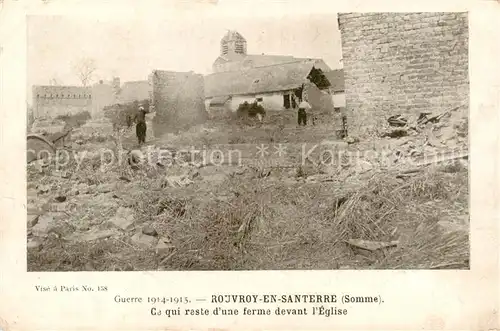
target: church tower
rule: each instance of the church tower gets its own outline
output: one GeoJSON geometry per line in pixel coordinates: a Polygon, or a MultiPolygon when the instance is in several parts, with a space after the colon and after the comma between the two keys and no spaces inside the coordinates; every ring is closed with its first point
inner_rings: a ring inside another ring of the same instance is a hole
{"type": "Polygon", "coordinates": [[[221,39],[220,46],[220,55],[225,56],[233,54],[237,54],[246,55],[247,53],[247,43],[245,39],[241,34],[236,31],[231,30],[221,39]]]}

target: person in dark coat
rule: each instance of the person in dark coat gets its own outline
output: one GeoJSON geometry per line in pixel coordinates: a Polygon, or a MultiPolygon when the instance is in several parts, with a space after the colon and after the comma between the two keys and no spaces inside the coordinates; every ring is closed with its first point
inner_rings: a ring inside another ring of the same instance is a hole
{"type": "Polygon", "coordinates": [[[139,145],[145,143],[147,127],[146,124],[146,120],[145,118],[146,112],[142,106],[139,109],[138,113],[136,116],[136,137],[137,135],[139,145]]]}

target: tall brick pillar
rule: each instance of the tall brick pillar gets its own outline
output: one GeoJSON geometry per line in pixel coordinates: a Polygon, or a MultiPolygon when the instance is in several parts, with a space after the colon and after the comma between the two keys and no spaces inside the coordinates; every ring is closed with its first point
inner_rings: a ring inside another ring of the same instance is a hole
{"type": "Polygon", "coordinates": [[[468,67],[468,26],[467,13],[452,13],[428,12],[424,13],[339,13],[339,28],[341,33],[346,92],[346,104],[350,133],[357,135],[376,134],[376,128],[390,116],[397,114],[414,114],[423,111],[443,111],[464,104],[468,105],[469,86],[468,67]]]}
{"type": "Polygon", "coordinates": [[[167,130],[180,130],[186,127],[204,122],[208,116],[205,108],[204,95],[204,80],[202,75],[189,72],[176,72],[155,70],[151,78],[153,86],[153,103],[156,113],[154,118],[156,131],[167,130]]]}

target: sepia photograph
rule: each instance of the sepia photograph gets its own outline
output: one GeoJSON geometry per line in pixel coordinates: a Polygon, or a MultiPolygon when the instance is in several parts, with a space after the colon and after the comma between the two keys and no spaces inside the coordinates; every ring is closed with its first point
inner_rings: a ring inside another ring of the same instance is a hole
{"type": "Polygon", "coordinates": [[[286,15],[282,17],[202,15],[162,20],[159,16],[101,20],[83,16],[31,15],[27,17],[26,183],[27,197],[27,272],[133,271],[351,270],[470,269],[469,216],[469,31],[468,12],[424,12],[349,12],[286,15]]]}

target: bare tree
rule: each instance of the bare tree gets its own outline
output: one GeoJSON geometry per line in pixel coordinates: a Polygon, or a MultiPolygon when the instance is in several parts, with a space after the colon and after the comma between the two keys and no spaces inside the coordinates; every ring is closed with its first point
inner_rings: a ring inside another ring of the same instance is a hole
{"type": "Polygon", "coordinates": [[[76,74],[80,80],[83,86],[88,86],[91,82],[93,78],[93,76],[97,68],[96,67],[95,60],[90,58],[83,58],[74,65],[74,70],[76,74]]]}

